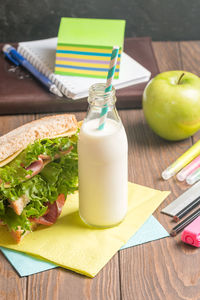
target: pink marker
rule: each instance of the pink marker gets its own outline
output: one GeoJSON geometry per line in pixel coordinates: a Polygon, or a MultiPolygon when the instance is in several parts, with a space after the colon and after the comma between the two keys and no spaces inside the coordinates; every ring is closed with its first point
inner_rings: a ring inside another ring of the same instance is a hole
{"type": "Polygon", "coordinates": [[[200,216],[199,216],[191,223],[186,227],[182,233],[181,238],[182,241],[196,247],[200,247],[200,216]]]}
{"type": "Polygon", "coordinates": [[[200,155],[198,156],[190,163],[181,170],[176,176],[179,181],[184,181],[189,174],[190,174],[198,168],[200,167],[200,155]]]}

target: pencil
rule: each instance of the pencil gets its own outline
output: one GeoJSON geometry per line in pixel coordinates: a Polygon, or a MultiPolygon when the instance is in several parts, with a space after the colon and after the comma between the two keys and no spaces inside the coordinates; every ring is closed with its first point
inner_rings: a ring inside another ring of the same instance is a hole
{"type": "Polygon", "coordinates": [[[175,222],[177,222],[181,219],[193,209],[200,204],[200,196],[198,197],[190,203],[176,214],[173,218],[175,222]]]}
{"type": "Polygon", "coordinates": [[[195,211],[181,222],[173,228],[171,232],[170,233],[171,236],[176,236],[178,232],[179,232],[183,229],[195,219],[199,216],[200,216],[200,210],[199,208],[195,211]]]}

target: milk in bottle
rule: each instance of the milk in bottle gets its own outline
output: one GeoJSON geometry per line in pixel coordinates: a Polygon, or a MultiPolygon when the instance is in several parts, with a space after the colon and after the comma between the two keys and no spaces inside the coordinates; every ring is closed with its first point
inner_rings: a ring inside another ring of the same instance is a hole
{"type": "Polygon", "coordinates": [[[128,147],[126,134],[122,123],[115,108],[115,89],[104,95],[105,84],[98,84],[91,87],[88,100],[89,104],[89,108],[87,116],[83,123],[80,131],[78,145],[79,167],[79,212],[82,219],[88,225],[101,228],[114,226],[121,222],[125,217],[127,210],[127,191],[128,177],[127,163],[128,147]],[[108,108],[108,112],[104,128],[101,130],[98,129],[101,110],[106,101],[108,108]]]}

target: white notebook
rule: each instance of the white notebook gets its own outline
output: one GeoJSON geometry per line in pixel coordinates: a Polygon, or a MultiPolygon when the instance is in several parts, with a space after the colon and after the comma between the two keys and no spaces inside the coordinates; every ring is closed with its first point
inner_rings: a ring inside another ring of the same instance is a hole
{"type": "MultiPolygon", "coordinates": [[[[42,73],[49,78],[66,97],[74,99],[80,99],[88,96],[88,91],[91,85],[96,83],[105,82],[104,79],[84,77],[70,76],[66,76],[54,74],[55,54],[56,54],[57,38],[46,39],[26,42],[20,42],[18,46],[18,51],[36,68],[42,73]]],[[[113,80],[113,86],[117,89],[148,81],[150,79],[151,73],[140,64],[123,52],[122,54],[120,70],[119,79],[113,80]]]]}

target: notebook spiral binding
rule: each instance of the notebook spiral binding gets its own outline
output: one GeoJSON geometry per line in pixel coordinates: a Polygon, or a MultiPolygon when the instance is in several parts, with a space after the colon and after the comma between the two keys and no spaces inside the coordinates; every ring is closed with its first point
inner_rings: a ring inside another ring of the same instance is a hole
{"type": "Polygon", "coordinates": [[[27,48],[26,47],[19,45],[18,50],[19,53],[26,59],[40,72],[51,80],[63,94],[67,97],[72,97],[73,93],[70,92],[69,89],[73,90],[74,88],[71,83],[70,83],[65,80],[65,83],[63,83],[61,78],[58,76],[56,77],[53,73],[49,71],[50,66],[48,67],[46,66],[44,61],[37,55],[37,56],[32,52],[30,48],[25,49],[27,48]],[[68,86],[68,88],[65,87],[68,86]]]}

